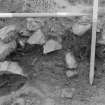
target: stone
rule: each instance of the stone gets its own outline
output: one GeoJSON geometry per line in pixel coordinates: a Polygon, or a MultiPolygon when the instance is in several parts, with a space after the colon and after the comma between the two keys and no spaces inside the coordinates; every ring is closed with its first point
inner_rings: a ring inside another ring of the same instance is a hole
{"type": "Polygon", "coordinates": [[[74,88],[69,89],[71,88],[63,88],[61,92],[61,97],[64,98],[72,98],[75,90],[74,88]]]}
{"type": "Polygon", "coordinates": [[[76,60],[74,56],[71,52],[67,52],[65,55],[65,61],[67,65],[67,68],[72,69],[77,68],[78,65],[76,60]]]}
{"type": "Polygon", "coordinates": [[[35,18],[27,18],[27,29],[30,31],[35,31],[40,28],[40,25],[33,19],[35,18]]]}
{"type": "Polygon", "coordinates": [[[22,98],[18,98],[11,104],[14,105],[25,105],[25,100],[22,98]]]}
{"type": "Polygon", "coordinates": [[[21,47],[24,48],[26,43],[27,43],[28,38],[18,38],[18,42],[21,47]]]}
{"type": "Polygon", "coordinates": [[[55,103],[54,99],[49,98],[48,97],[45,101],[44,105],[55,105],[55,103]]]}
{"type": "Polygon", "coordinates": [[[28,37],[32,35],[31,34],[26,28],[23,28],[19,30],[20,35],[24,37],[28,37]]]}
{"type": "Polygon", "coordinates": [[[34,32],[32,36],[31,35],[27,41],[27,43],[32,45],[33,44],[38,44],[43,45],[45,42],[45,37],[41,30],[40,29],[38,30],[35,32],[34,32]]]}
{"type": "Polygon", "coordinates": [[[50,39],[52,40],[48,40],[43,47],[44,49],[43,53],[45,54],[58,50],[62,49],[62,45],[58,42],[54,40],[50,39]]]}
{"type": "Polygon", "coordinates": [[[77,71],[73,71],[70,70],[66,71],[66,75],[68,78],[76,76],[78,74],[77,71]]]}
{"type": "Polygon", "coordinates": [[[5,62],[0,62],[0,73],[6,72],[10,72],[16,74],[24,75],[23,72],[22,68],[21,68],[17,62],[7,61],[3,61],[5,62]]]}
{"type": "Polygon", "coordinates": [[[1,41],[0,42],[0,61],[4,60],[9,54],[15,50],[16,46],[17,46],[16,41],[13,41],[6,44],[1,41]]]}
{"type": "Polygon", "coordinates": [[[25,75],[23,72],[23,70],[21,66],[16,62],[9,61],[9,63],[7,69],[9,71],[16,74],[25,75]]]}
{"type": "Polygon", "coordinates": [[[97,39],[97,43],[103,45],[105,45],[105,29],[103,29],[103,31],[101,33],[100,38],[97,39]]]}
{"type": "Polygon", "coordinates": [[[72,27],[72,32],[76,35],[81,36],[85,33],[91,28],[91,24],[84,24],[74,23],[72,27]]]}
{"type": "Polygon", "coordinates": [[[7,42],[6,43],[11,41],[11,40],[15,39],[16,35],[16,31],[15,33],[16,29],[16,25],[10,25],[6,26],[1,29],[0,30],[0,38],[3,42],[7,42]]]}

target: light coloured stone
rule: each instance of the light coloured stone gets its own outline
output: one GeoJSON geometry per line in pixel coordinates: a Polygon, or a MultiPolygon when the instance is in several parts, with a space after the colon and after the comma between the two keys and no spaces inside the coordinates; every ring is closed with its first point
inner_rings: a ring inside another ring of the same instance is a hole
{"type": "MultiPolygon", "coordinates": [[[[32,84],[28,83],[24,86],[24,87],[17,91],[16,94],[18,95],[22,93],[29,94],[30,93],[31,94],[35,94],[40,97],[43,98],[45,98],[46,97],[44,92],[40,89],[41,88],[36,85],[32,86],[32,84]]],[[[33,82],[33,84],[34,84],[34,83],[33,82]]]]}
{"type": "Polygon", "coordinates": [[[5,62],[0,62],[0,71],[6,71],[8,67],[9,63],[8,61],[3,61],[5,62]]]}
{"type": "Polygon", "coordinates": [[[91,24],[86,24],[74,23],[72,27],[72,32],[76,35],[81,36],[87,31],[91,28],[91,24]]]}
{"type": "Polygon", "coordinates": [[[30,31],[35,31],[40,28],[40,25],[33,19],[35,18],[27,18],[27,29],[30,31]]]}
{"type": "Polygon", "coordinates": [[[45,101],[44,105],[55,105],[55,101],[53,99],[49,98],[48,97],[45,101]]]}
{"type": "Polygon", "coordinates": [[[24,75],[23,70],[19,65],[17,62],[11,62],[13,61],[10,62],[9,60],[9,64],[7,70],[13,73],[17,74],[24,75]]]}
{"type": "Polygon", "coordinates": [[[24,48],[25,46],[25,42],[23,40],[19,40],[19,44],[22,45],[20,46],[24,48]]]}
{"type": "Polygon", "coordinates": [[[72,69],[73,68],[77,68],[77,64],[78,65],[76,60],[72,53],[70,52],[69,52],[65,54],[65,60],[68,68],[72,69]]]}
{"type": "Polygon", "coordinates": [[[0,73],[8,71],[6,72],[9,72],[17,74],[24,75],[23,72],[22,68],[19,66],[17,62],[7,61],[3,61],[5,62],[0,62],[0,73]]]}
{"type": "Polygon", "coordinates": [[[11,104],[13,105],[17,105],[15,104],[21,105],[25,105],[25,102],[23,98],[18,98],[11,104]]]}
{"type": "Polygon", "coordinates": [[[45,37],[41,30],[40,29],[36,31],[36,33],[35,31],[31,37],[30,35],[30,37],[27,41],[27,43],[32,44],[40,44],[41,45],[45,43],[45,37]]]}
{"type": "Polygon", "coordinates": [[[1,41],[0,42],[0,60],[4,60],[9,54],[15,50],[16,46],[17,46],[16,41],[12,41],[12,42],[6,44],[1,41]]]}
{"type": "Polygon", "coordinates": [[[61,92],[61,97],[64,98],[72,98],[75,90],[74,88],[70,89],[71,88],[63,88],[61,92]]]}
{"type": "Polygon", "coordinates": [[[62,45],[58,42],[54,40],[48,40],[43,47],[44,47],[44,49],[43,53],[45,54],[58,50],[62,49],[62,45]]]}
{"type": "Polygon", "coordinates": [[[0,39],[3,41],[8,42],[8,40],[13,39],[11,38],[15,37],[15,33],[9,33],[15,31],[16,29],[16,25],[9,25],[7,26],[6,26],[1,29],[0,30],[0,39]]]}
{"type": "Polygon", "coordinates": [[[69,78],[74,76],[78,74],[76,73],[78,72],[69,70],[67,71],[66,72],[66,76],[69,78]]]}
{"type": "Polygon", "coordinates": [[[27,37],[31,36],[31,33],[25,28],[20,28],[19,32],[21,36],[27,37]]]}
{"type": "Polygon", "coordinates": [[[105,45],[105,30],[103,28],[103,31],[102,31],[100,39],[97,40],[97,43],[104,45],[105,45]]]}
{"type": "Polygon", "coordinates": [[[26,43],[27,43],[27,40],[29,39],[25,38],[21,38],[17,40],[19,41],[17,42],[21,45],[20,46],[24,48],[26,43]]]}

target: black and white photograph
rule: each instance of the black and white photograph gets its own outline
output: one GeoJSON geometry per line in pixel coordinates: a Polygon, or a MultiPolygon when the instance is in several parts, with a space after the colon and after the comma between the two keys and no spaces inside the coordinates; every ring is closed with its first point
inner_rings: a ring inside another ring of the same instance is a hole
{"type": "Polygon", "coordinates": [[[0,105],[105,105],[105,34],[105,30],[104,32],[105,24],[105,0],[0,0],[0,105]]]}

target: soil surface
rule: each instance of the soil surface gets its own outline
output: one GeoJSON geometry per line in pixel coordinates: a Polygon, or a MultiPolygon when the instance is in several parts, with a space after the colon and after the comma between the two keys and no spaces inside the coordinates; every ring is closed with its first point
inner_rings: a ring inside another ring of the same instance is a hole
{"type": "MultiPolygon", "coordinates": [[[[66,68],[63,66],[65,65],[63,61],[65,61],[63,59],[64,51],[60,51],[44,56],[40,55],[39,52],[37,53],[38,50],[34,50],[36,51],[33,51],[33,55],[32,53],[16,58],[15,57],[23,69],[25,74],[28,75],[28,79],[27,83],[24,87],[8,96],[8,95],[3,97],[4,99],[7,97],[9,97],[8,101],[8,105],[14,105],[10,103],[9,102],[14,96],[14,100],[18,99],[19,98],[23,98],[29,101],[28,105],[31,105],[30,100],[32,100],[34,105],[42,105],[42,103],[45,105],[89,105],[104,105],[105,103],[105,99],[104,101],[105,95],[105,74],[104,67],[102,62],[98,60],[96,61],[97,65],[95,73],[95,78],[93,86],[92,87],[89,83],[89,62],[87,61],[80,62],[80,63],[77,70],[78,71],[78,75],[72,78],[67,78],[65,74],[66,68]],[[69,93],[70,97],[62,97],[62,96],[59,90],[67,88],[69,89],[68,95],[69,93]],[[39,103],[37,104],[37,100],[39,103]],[[26,97],[26,99],[25,98],[23,97],[26,97]]],[[[6,102],[5,101],[3,105],[5,105],[6,102]]],[[[22,103],[19,105],[23,105],[22,103]]]]}

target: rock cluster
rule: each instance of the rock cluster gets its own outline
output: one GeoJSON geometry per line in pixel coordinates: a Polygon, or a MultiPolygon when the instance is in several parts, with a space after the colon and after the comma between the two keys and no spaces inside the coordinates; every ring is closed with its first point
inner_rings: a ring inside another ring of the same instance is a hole
{"type": "MultiPolygon", "coordinates": [[[[84,18],[79,20],[77,23],[72,21],[74,20],[71,18],[26,18],[26,26],[24,27],[19,28],[19,25],[12,25],[4,26],[4,27],[0,29],[0,61],[5,64],[4,62],[8,56],[16,51],[19,46],[23,49],[23,51],[27,44],[30,46],[39,45],[43,46],[43,54],[47,54],[58,50],[62,50],[65,49],[62,43],[67,41],[62,37],[67,37],[65,33],[66,29],[67,31],[68,29],[71,33],[68,33],[69,37],[71,37],[71,34],[72,32],[73,33],[73,37],[80,37],[84,36],[85,33],[91,28],[91,24],[81,24],[81,20],[85,21],[85,20],[87,21],[88,19],[84,17],[84,18]]],[[[65,51],[65,59],[66,65],[68,70],[71,69],[76,69],[78,64],[71,49],[68,50],[70,51],[65,51]]],[[[66,77],[70,77],[76,74],[74,73],[67,71],[66,75],[68,76],[66,77]]],[[[73,40],[71,40],[68,44],[67,46],[71,44],[72,43],[76,43],[71,41],[73,40]]]]}

